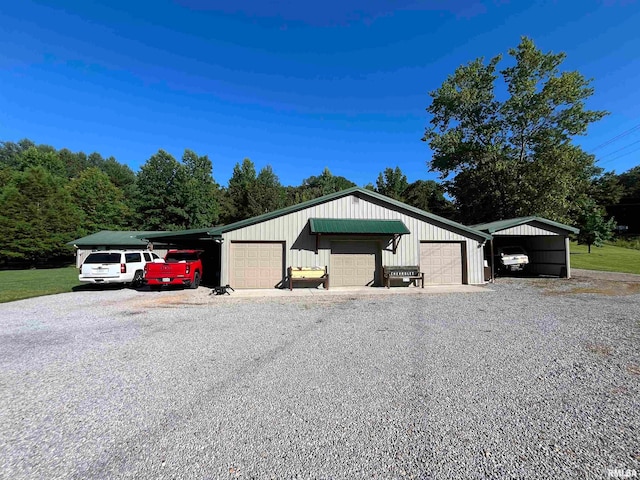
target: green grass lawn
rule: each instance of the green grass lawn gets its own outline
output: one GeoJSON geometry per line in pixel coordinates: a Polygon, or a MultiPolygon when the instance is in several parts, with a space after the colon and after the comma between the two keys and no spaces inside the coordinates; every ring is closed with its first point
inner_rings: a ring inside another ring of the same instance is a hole
{"type": "Polygon", "coordinates": [[[574,241],[571,244],[571,266],[575,268],[593,270],[607,271],[640,274],[640,250],[618,247],[610,245],[605,245],[602,247],[591,247],[591,253],[587,254],[587,245],[577,245],[574,241]]]}
{"type": "Polygon", "coordinates": [[[70,292],[74,286],[80,285],[78,278],[78,269],[73,267],[66,267],[64,268],[30,270],[10,270],[0,271],[0,303],[13,301],[27,298],[66,292],[70,292]]]}

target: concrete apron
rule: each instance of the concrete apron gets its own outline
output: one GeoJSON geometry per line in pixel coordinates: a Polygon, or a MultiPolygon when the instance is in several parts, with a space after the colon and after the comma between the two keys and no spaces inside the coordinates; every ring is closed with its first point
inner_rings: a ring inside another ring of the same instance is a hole
{"type": "Polygon", "coordinates": [[[405,294],[422,295],[427,295],[451,293],[469,293],[490,292],[492,290],[486,286],[478,285],[434,285],[423,288],[415,287],[393,287],[388,289],[384,287],[332,287],[328,290],[317,288],[295,288],[291,291],[287,289],[239,289],[234,292],[230,292],[232,297],[280,297],[321,296],[358,295],[401,295],[405,294]]]}

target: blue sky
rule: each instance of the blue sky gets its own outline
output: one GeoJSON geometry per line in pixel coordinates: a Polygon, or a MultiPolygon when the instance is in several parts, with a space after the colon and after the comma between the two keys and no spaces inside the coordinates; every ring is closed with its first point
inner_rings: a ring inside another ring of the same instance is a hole
{"type": "Polygon", "coordinates": [[[270,163],[284,185],[297,185],[306,177],[319,174],[324,167],[361,185],[374,181],[383,168],[400,166],[410,181],[437,177],[426,168],[431,152],[420,139],[429,120],[425,110],[429,103],[429,94],[458,66],[480,56],[488,58],[517,45],[521,35],[530,36],[543,51],[567,52],[566,69],[576,69],[593,80],[596,92],[587,106],[612,112],[577,140],[588,151],[594,151],[602,167],[620,173],[640,163],[640,47],[640,3],[628,1],[584,1],[368,0],[309,2],[292,0],[256,1],[241,0],[69,1],[22,1],[4,3],[0,15],[0,140],[16,141],[24,137],[60,148],[111,155],[136,170],[157,150],[163,148],[179,158],[186,147],[213,159],[215,180],[226,185],[235,164],[248,156],[259,168],[270,163]],[[606,142],[627,131],[626,135],[602,147],[606,142]]]}

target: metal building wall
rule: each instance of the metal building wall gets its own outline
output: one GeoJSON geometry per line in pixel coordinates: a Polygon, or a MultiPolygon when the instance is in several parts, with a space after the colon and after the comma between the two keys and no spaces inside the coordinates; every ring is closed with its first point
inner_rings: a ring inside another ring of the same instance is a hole
{"type": "Polygon", "coordinates": [[[472,238],[464,231],[456,232],[453,227],[428,219],[417,218],[383,203],[350,195],[302,210],[223,234],[224,242],[222,246],[221,285],[229,282],[229,269],[230,243],[236,241],[285,241],[285,266],[330,266],[330,246],[332,241],[346,240],[359,241],[371,241],[371,238],[326,236],[321,237],[318,254],[315,254],[316,236],[309,233],[308,218],[391,219],[403,221],[411,233],[402,236],[396,254],[392,253],[390,244],[380,238],[372,240],[381,242],[382,252],[382,265],[395,265],[400,266],[419,265],[420,241],[454,241],[466,243],[466,254],[465,263],[467,281],[471,284],[483,284],[483,252],[481,239],[472,238]]]}
{"type": "Polygon", "coordinates": [[[542,236],[565,235],[565,232],[548,225],[541,224],[537,222],[532,222],[501,230],[495,232],[494,235],[505,236],[542,236]]]}

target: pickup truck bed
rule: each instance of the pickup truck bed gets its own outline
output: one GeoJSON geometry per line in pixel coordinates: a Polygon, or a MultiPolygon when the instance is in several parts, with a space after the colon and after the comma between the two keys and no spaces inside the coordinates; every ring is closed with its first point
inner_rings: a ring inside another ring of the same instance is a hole
{"type": "Polygon", "coordinates": [[[164,260],[164,263],[150,263],[145,266],[144,277],[144,283],[152,287],[159,287],[167,285],[174,285],[183,286],[191,288],[198,288],[202,277],[202,264],[199,258],[201,251],[195,250],[169,250],[164,260]]]}

